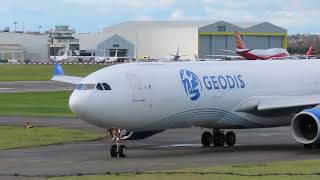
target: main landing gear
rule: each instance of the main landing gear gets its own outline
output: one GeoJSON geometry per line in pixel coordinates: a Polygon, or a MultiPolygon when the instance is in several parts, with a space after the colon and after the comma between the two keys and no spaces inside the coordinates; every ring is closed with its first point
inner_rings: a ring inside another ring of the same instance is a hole
{"type": "Polygon", "coordinates": [[[234,145],[236,142],[236,136],[234,132],[230,131],[225,134],[224,133],[223,131],[219,130],[213,130],[212,133],[207,131],[202,134],[201,142],[204,147],[210,147],[212,143],[214,145],[212,146],[219,147],[223,146],[226,144],[228,146],[234,146],[234,145]]]}
{"type": "Polygon", "coordinates": [[[126,131],[119,129],[111,129],[110,128],[109,133],[113,139],[116,143],[111,146],[110,153],[111,157],[117,157],[119,154],[119,157],[126,157],[127,151],[127,149],[125,145],[120,145],[119,140],[120,142],[121,138],[125,136],[126,132],[126,131]]]}

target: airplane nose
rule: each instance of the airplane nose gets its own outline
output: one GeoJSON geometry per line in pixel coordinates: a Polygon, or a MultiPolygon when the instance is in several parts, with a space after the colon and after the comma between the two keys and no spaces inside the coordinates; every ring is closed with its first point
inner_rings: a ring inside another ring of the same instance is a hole
{"type": "Polygon", "coordinates": [[[69,100],[69,106],[72,112],[76,114],[77,104],[75,95],[74,94],[76,93],[73,92],[70,97],[69,100]]]}
{"type": "Polygon", "coordinates": [[[86,102],[87,96],[82,94],[80,94],[77,92],[73,92],[70,97],[69,100],[69,106],[72,112],[76,114],[77,115],[79,115],[83,113],[83,110],[84,112],[86,108],[85,105],[86,107],[86,102]]]}

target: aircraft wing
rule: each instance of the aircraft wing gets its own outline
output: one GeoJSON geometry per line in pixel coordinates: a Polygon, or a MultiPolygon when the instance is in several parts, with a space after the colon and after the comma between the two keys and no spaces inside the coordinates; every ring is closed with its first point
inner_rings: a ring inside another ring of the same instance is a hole
{"type": "Polygon", "coordinates": [[[238,56],[228,55],[206,55],[204,56],[211,57],[224,57],[237,58],[242,58],[242,56],[238,56]]]}
{"type": "Polygon", "coordinates": [[[54,75],[51,79],[52,81],[56,81],[61,82],[72,84],[79,84],[83,79],[83,77],[67,76],[64,75],[64,72],[60,64],[58,63],[57,62],[54,66],[54,75]]]}
{"type": "Polygon", "coordinates": [[[235,50],[230,50],[224,49],[220,49],[220,50],[225,52],[236,53],[235,50]]]}
{"type": "MultiPolygon", "coordinates": [[[[121,56],[123,57],[118,57],[116,58],[123,59],[131,59],[136,57],[132,56],[121,56]]],[[[111,57],[109,58],[113,58],[115,57],[111,57]]]]}
{"type": "Polygon", "coordinates": [[[66,76],[62,75],[64,76],[55,76],[50,80],[55,81],[62,82],[72,84],[79,84],[82,80],[84,78],[71,76],[66,76]]]}
{"type": "Polygon", "coordinates": [[[306,95],[304,96],[278,96],[256,97],[251,97],[244,101],[235,108],[234,111],[239,112],[255,113],[256,114],[273,111],[282,110],[302,110],[307,107],[314,107],[320,104],[320,95],[306,95]]]}

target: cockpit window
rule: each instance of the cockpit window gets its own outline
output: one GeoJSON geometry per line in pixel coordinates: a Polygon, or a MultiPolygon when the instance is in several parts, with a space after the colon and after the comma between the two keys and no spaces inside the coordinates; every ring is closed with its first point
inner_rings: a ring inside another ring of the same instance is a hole
{"type": "Polygon", "coordinates": [[[77,90],[81,90],[83,88],[84,84],[78,84],[76,87],[77,90]]]}
{"type": "Polygon", "coordinates": [[[110,84],[109,86],[107,83],[102,83],[103,86],[105,90],[111,90],[110,84]]]}
{"type": "Polygon", "coordinates": [[[81,89],[84,90],[92,90],[96,88],[96,84],[84,84],[83,88],[81,89]]]}
{"type": "Polygon", "coordinates": [[[97,90],[99,90],[103,91],[104,90],[102,84],[100,83],[98,83],[96,87],[97,90]]]}
{"type": "Polygon", "coordinates": [[[76,87],[77,90],[91,90],[96,89],[100,91],[109,90],[111,90],[110,84],[109,86],[107,83],[99,83],[97,84],[78,84],[76,87]]]}

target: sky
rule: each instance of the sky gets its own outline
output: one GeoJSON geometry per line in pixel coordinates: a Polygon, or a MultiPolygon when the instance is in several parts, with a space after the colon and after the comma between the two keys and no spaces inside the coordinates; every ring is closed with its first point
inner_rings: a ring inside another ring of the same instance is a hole
{"type": "Polygon", "coordinates": [[[289,34],[305,33],[316,34],[320,34],[320,22],[318,17],[320,17],[320,0],[253,0],[0,0],[0,30],[9,25],[14,30],[13,22],[17,22],[17,30],[22,30],[23,23],[26,31],[37,31],[39,26],[42,26],[42,31],[47,29],[52,28],[56,25],[68,25],[73,28],[78,32],[100,32],[105,27],[115,25],[125,21],[136,20],[204,20],[236,22],[270,22],[282,27],[287,28],[289,34]]]}

